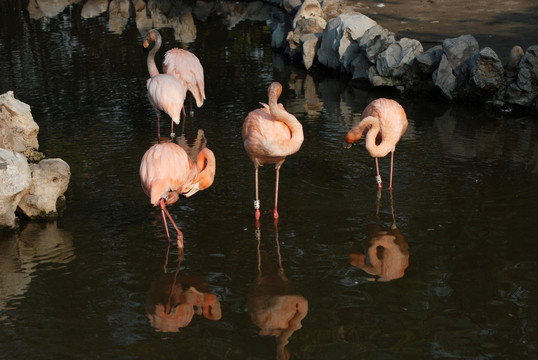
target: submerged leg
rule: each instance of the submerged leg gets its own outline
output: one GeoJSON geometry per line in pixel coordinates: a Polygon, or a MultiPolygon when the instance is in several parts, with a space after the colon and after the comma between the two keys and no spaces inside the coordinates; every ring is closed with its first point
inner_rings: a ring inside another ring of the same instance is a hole
{"type": "Polygon", "coordinates": [[[376,168],[377,174],[376,179],[378,186],[379,189],[383,188],[382,187],[382,182],[379,169],[378,159],[377,157],[375,158],[376,164],[376,168]]]}
{"type": "Polygon", "coordinates": [[[278,219],[279,215],[277,209],[278,200],[279,182],[279,167],[277,167],[276,170],[275,190],[274,212],[274,218],[277,219],[278,219]]]}
{"type": "Polygon", "coordinates": [[[256,197],[254,202],[255,216],[256,220],[259,220],[260,218],[260,203],[259,199],[258,182],[258,166],[255,166],[255,193],[256,197]]]}

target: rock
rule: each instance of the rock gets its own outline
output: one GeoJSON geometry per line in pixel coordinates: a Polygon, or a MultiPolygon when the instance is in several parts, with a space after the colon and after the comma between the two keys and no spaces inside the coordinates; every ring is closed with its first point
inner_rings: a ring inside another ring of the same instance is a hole
{"type": "Polygon", "coordinates": [[[303,4],[300,7],[293,20],[292,27],[296,28],[298,21],[302,19],[319,18],[323,19],[323,12],[320,3],[316,0],[304,0],[303,4]]]}
{"type": "Polygon", "coordinates": [[[21,199],[31,184],[31,175],[29,166],[25,157],[19,153],[6,150],[0,148],[0,227],[16,228],[15,215],[15,211],[21,199]]]}
{"type": "Polygon", "coordinates": [[[519,70],[515,82],[509,85],[506,94],[506,101],[511,104],[515,104],[530,107],[535,106],[538,95],[538,45],[534,45],[529,47],[519,63],[519,70]]]}
{"type": "Polygon", "coordinates": [[[0,95],[0,148],[18,152],[22,152],[39,148],[37,137],[39,127],[33,119],[31,112],[30,106],[14,98],[13,91],[8,91],[7,93],[0,95]]]}
{"type": "Polygon", "coordinates": [[[45,159],[36,164],[32,165],[31,177],[32,181],[31,185],[25,193],[18,206],[26,216],[31,218],[38,217],[45,217],[57,215],[56,203],[59,197],[65,193],[69,184],[70,176],[70,168],[68,164],[61,159],[45,159]]]}
{"type": "Polygon", "coordinates": [[[524,56],[524,52],[521,46],[517,45],[512,48],[510,52],[508,61],[506,65],[506,70],[509,71],[515,72],[520,62],[522,57],[524,56]]]}
{"type": "Polygon", "coordinates": [[[438,68],[433,72],[432,77],[435,86],[441,90],[442,94],[452,101],[453,98],[453,92],[456,87],[456,78],[453,72],[453,70],[445,54],[443,54],[438,68]]]}
{"type": "Polygon", "coordinates": [[[338,47],[338,52],[343,69],[349,72],[352,72],[350,65],[362,50],[357,40],[363,36],[366,32],[368,30],[377,24],[375,21],[362,14],[350,15],[344,14],[341,15],[342,21],[340,28],[340,37],[338,47]]]}
{"type": "Polygon", "coordinates": [[[431,48],[420,54],[416,57],[416,61],[418,68],[423,74],[427,75],[431,75],[439,65],[443,54],[443,49],[441,45],[438,45],[431,48]]]}
{"type": "Polygon", "coordinates": [[[111,0],[109,7],[109,31],[110,31],[116,34],[121,34],[125,28],[129,18],[129,0],[111,0]]]}
{"type": "Polygon", "coordinates": [[[421,44],[418,40],[404,38],[399,41],[388,46],[386,50],[379,54],[376,63],[376,68],[379,75],[383,77],[401,78],[411,73],[411,67],[416,57],[417,56],[423,53],[423,48],[421,44]]]}
{"type": "Polygon", "coordinates": [[[473,93],[481,98],[488,100],[497,97],[504,85],[504,69],[501,60],[491,48],[487,47],[475,54],[471,60],[471,76],[470,80],[471,90],[473,93]]]}
{"type": "Polygon", "coordinates": [[[338,51],[339,28],[342,23],[342,18],[339,16],[328,21],[323,33],[319,49],[317,53],[318,61],[325,66],[331,69],[340,69],[340,59],[338,51]]]}
{"type": "Polygon", "coordinates": [[[325,20],[328,21],[335,17],[336,17],[345,12],[346,8],[344,1],[345,0],[323,0],[321,5],[323,14],[325,20]]]}
{"type": "Polygon", "coordinates": [[[479,46],[477,40],[471,35],[463,35],[456,38],[445,39],[442,44],[443,51],[452,69],[457,69],[464,62],[473,56],[477,52],[479,51],[479,46]]]}
{"type": "Polygon", "coordinates": [[[84,3],[84,4],[81,11],[81,17],[86,18],[84,19],[92,18],[96,17],[107,11],[108,7],[108,0],[89,0],[84,3]]]}
{"type": "Polygon", "coordinates": [[[305,34],[300,39],[302,48],[303,58],[303,63],[308,70],[312,65],[319,46],[318,46],[320,42],[321,34],[305,34]]]}
{"type": "Polygon", "coordinates": [[[359,42],[360,47],[362,48],[370,62],[375,63],[376,61],[377,55],[384,51],[391,44],[396,42],[394,33],[388,30],[377,24],[368,29],[360,39],[359,42]]]}
{"type": "MultiPolygon", "coordinates": [[[[303,19],[299,19],[296,24],[296,28],[288,33],[288,35],[286,39],[288,43],[290,55],[293,58],[301,56],[303,52],[300,38],[308,34],[314,34],[318,33],[321,35],[326,25],[325,19],[317,17],[313,17],[311,18],[303,19]]],[[[309,60],[309,62],[313,61],[315,54],[314,52],[309,60]]]]}

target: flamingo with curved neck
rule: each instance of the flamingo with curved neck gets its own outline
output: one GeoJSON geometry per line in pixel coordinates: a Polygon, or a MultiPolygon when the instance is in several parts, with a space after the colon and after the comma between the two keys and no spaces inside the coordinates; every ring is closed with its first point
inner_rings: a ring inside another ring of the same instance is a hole
{"type": "Polygon", "coordinates": [[[367,106],[363,112],[361,121],[346,134],[345,139],[348,144],[352,144],[361,138],[364,132],[366,137],[365,146],[370,155],[375,158],[376,164],[378,188],[382,188],[382,183],[379,168],[378,158],[386,156],[390,151],[391,157],[390,178],[389,189],[392,189],[393,168],[395,147],[407,129],[408,123],[405,111],[399,103],[390,99],[380,98],[373,101],[367,106]]]}
{"type": "Polygon", "coordinates": [[[183,83],[173,76],[169,74],[160,74],[155,64],[154,58],[155,54],[159,49],[161,44],[161,38],[159,34],[156,30],[150,30],[147,35],[143,43],[143,47],[147,48],[151,42],[155,42],[155,45],[148,54],[147,59],[147,65],[151,78],[147,80],[148,99],[156,111],[158,124],[158,137],[160,140],[160,122],[161,110],[169,115],[171,119],[171,137],[174,137],[173,128],[174,123],[179,124],[187,89],[183,83]]]}
{"type": "Polygon", "coordinates": [[[166,218],[170,220],[178,235],[177,239],[178,247],[183,249],[183,235],[177,226],[165,206],[170,205],[178,201],[180,195],[188,197],[211,186],[214,180],[216,165],[215,157],[211,150],[205,148],[198,154],[196,164],[189,158],[184,149],[174,143],[157,143],[147,150],[142,159],[139,171],[143,190],[150,198],[151,204],[155,206],[160,205],[162,215],[168,240],[171,241],[166,218]]]}
{"type": "Polygon", "coordinates": [[[279,216],[277,209],[278,199],[279,174],[280,168],[287,156],[296,153],[300,148],[304,140],[302,125],[295,116],[286,111],[282,104],[277,103],[279,97],[282,91],[282,85],[277,82],[273,82],[268,89],[268,104],[262,104],[263,108],[257,109],[250,112],[245,119],[242,130],[242,135],[244,147],[255,167],[255,176],[256,198],[254,204],[256,220],[259,220],[260,216],[258,182],[258,167],[264,164],[275,164],[276,175],[274,208],[273,215],[276,220],[279,216]]]}

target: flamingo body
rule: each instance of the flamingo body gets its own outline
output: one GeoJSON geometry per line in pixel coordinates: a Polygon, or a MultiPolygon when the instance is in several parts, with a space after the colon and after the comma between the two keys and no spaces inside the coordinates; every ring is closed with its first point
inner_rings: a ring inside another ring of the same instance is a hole
{"type": "Polygon", "coordinates": [[[186,90],[182,83],[172,76],[167,74],[158,74],[147,80],[147,85],[148,99],[156,111],[159,118],[161,110],[167,113],[175,124],[179,124],[185,96],[186,90]]]}
{"type": "Polygon", "coordinates": [[[406,131],[408,124],[406,114],[402,106],[397,102],[390,99],[380,98],[371,102],[364,110],[360,122],[355,126],[346,134],[345,139],[348,144],[352,144],[361,138],[363,133],[366,135],[366,148],[370,155],[375,158],[376,162],[378,186],[381,189],[381,178],[379,172],[378,157],[384,157],[391,152],[390,188],[392,188],[393,160],[393,155],[397,144],[406,131]]]}
{"type": "Polygon", "coordinates": [[[178,246],[183,247],[182,234],[177,227],[166,209],[166,205],[170,205],[176,202],[180,195],[190,197],[198,191],[206,189],[213,183],[216,164],[213,152],[207,148],[202,149],[197,157],[196,164],[190,159],[184,149],[174,143],[157,143],[147,150],[142,159],[139,171],[143,190],[150,198],[151,204],[155,206],[160,205],[163,215],[163,219],[168,238],[170,239],[165,214],[170,219],[178,234],[178,246]]]}
{"type": "Polygon", "coordinates": [[[192,53],[186,50],[175,48],[165,52],[165,57],[163,62],[164,72],[173,76],[184,83],[188,91],[192,94],[195,99],[197,107],[201,107],[205,99],[205,92],[204,73],[203,68],[198,58],[192,53]]]}
{"type": "Polygon", "coordinates": [[[304,139],[302,126],[296,117],[286,111],[282,104],[276,103],[282,91],[282,86],[277,81],[269,85],[268,92],[269,104],[263,104],[262,108],[251,111],[244,120],[242,131],[242,135],[244,146],[255,167],[256,195],[255,205],[256,213],[255,213],[257,221],[260,215],[259,208],[258,183],[258,167],[264,164],[275,164],[276,174],[275,197],[274,217],[278,218],[277,206],[278,196],[278,190],[279,170],[286,157],[297,152],[300,148],[304,139]]]}

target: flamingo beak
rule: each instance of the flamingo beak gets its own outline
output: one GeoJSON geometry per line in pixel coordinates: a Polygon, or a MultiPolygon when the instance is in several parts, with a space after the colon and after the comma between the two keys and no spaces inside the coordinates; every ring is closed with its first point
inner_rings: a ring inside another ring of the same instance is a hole
{"type": "Polygon", "coordinates": [[[181,194],[188,198],[196,193],[200,190],[199,187],[199,182],[194,184],[189,188],[181,194]]]}

